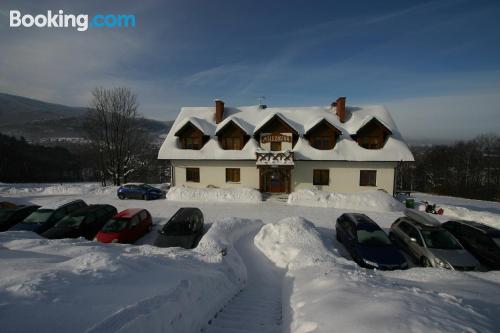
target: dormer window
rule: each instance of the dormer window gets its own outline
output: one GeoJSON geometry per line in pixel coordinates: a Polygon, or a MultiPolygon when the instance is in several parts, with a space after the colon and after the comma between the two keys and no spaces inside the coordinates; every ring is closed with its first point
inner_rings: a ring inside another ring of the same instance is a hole
{"type": "Polygon", "coordinates": [[[182,128],[175,133],[175,136],[177,136],[179,141],[179,147],[182,149],[196,150],[200,150],[203,146],[208,140],[209,136],[205,135],[199,128],[188,121],[182,128]]]}
{"type": "Polygon", "coordinates": [[[353,137],[357,142],[360,146],[366,149],[380,149],[384,146],[387,139],[392,133],[387,127],[376,118],[373,118],[361,127],[353,137]]]}
{"type": "Polygon", "coordinates": [[[340,135],[341,135],[341,131],[324,119],[323,119],[305,133],[304,137],[308,140],[310,145],[315,148],[319,150],[330,150],[334,148],[337,140],[340,135]]]}
{"type": "Polygon", "coordinates": [[[221,124],[223,125],[216,133],[220,145],[222,149],[227,150],[241,150],[249,139],[249,135],[233,120],[229,120],[226,124],[221,124]]]}

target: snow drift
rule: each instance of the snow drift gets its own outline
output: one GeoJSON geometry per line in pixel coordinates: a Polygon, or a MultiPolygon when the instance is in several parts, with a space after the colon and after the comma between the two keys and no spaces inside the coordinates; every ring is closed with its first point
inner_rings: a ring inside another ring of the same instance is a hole
{"type": "Polygon", "coordinates": [[[167,194],[166,199],[173,201],[196,201],[225,202],[235,202],[256,203],[262,201],[262,195],[258,190],[250,188],[224,189],[217,189],[213,188],[199,189],[183,187],[172,187],[167,194]]]}
{"type": "Polygon", "coordinates": [[[302,333],[313,332],[317,333],[337,331],[356,332],[496,332],[498,326],[497,311],[500,301],[496,297],[500,294],[498,281],[485,284],[476,272],[471,274],[435,269],[416,268],[405,271],[383,272],[367,270],[359,267],[353,262],[340,256],[339,251],[334,248],[330,251],[313,224],[301,218],[286,218],[276,223],[264,225],[255,238],[255,245],[272,261],[279,266],[288,268],[283,288],[285,299],[290,299],[290,312],[284,314],[285,328],[288,322],[291,332],[302,333]]]}
{"type": "Polygon", "coordinates": [[[489,225],[495,228],[500,229],[500,215],[489,212],[483,211],[473,211],[467,208],[463,207],[456,206],[440,205],[439,207],[444,208],[444,215],[448,217],[452,217],[456,219],[476,221],[484,224],[489,225]]]}
{"type": "Polygon", "coordinates": [[[41,332],[160,332],[197,332],[213,316],[215,312],[244,286],[246,279],[246,269],[233,245],[241,236],[260,227],[261,221],[230,218],[214,222],[195,250],[186,250],[178,248],[158,248],[148,245],[139,246],[116,244],[103,244],[80,239],[48,240],[29,232],[0,232],[0,311],[2,318],[2,332],[34,331],[41,332]]]}
{"type": "Polygon", "coordinates": [[[404,206],[387,193],[382,191],[369,191],[357,193],[344,193],[326,192],[315,190],[300,190],[290,194],[288,198],[288,205],[295,205],[315,207],[325,207],[341,209],[350,209],[360,211],[400,211],[404,209],[404,206]]]}
{"type": "Polygon", "coordinates": [[[42,184],[38,183],[32,184],[6,184],[0,183],[0,195],[22,196],[33,195],[73,195],[94,194],[99,195],[108,194],[116,192],[117,186],[112,186],[102,187],[99,183],[75,183],[53,184],[42,184]]]}

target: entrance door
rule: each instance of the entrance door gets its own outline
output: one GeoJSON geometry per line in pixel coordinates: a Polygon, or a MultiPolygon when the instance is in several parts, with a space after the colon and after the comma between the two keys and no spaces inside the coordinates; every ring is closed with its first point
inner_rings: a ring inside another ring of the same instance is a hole
{"type": "Polygon", "coordinates": [[[278,193],[289,193],[290,169],[278,168],[267,168],[265,169],[261,169],[261,175],[260,179],[261,183],[261,189],[263,192],[278,193]]]}

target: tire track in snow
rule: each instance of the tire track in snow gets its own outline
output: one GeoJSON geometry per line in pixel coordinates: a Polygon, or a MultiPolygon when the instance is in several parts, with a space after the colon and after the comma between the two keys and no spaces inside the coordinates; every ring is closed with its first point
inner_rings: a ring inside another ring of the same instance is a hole
{"type": "Polygon", "coordinates": [[[208,333],[247,333],[251,332],[268,333],[277,333],[282,331],[282,284],[284,276],[284,270],[278,268],[261,253],[255,246],[253,241],[256,233],[253,233],[240,239],[235,246],[247,269],[247,280],[246,287],[224,306],[206,326],[200,331],[208,333]]]}

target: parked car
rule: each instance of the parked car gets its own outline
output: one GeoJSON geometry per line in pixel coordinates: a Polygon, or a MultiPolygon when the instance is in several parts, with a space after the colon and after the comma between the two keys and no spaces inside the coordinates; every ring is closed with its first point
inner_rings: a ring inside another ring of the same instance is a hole
{"type": "Polygon", "coordinates": [[[114,216],[117,212],[116,208],[110,205],[104,204],[99,204],[97,205],[91,205],[78,209],[55,224],[55,226],[42,233],[42,236],[52,239],[85,237],[90,240],[94,238],[99,230],[101,230],[105,223],[114,216]]]}
{"type": "Polygon", "coordinates": [[[435,267],[456,270],[470,271],[479,269],[480,263],[465,249],[455,237],[441,226],[440,222],[425,213],[412,210],[406,210],[407,216],[397,219],[391,226],[390,238],[398,243],[423,267],[435,267]]]}
{"type": "Polygon", "coordinates": [[[485,266],[492,269],[500,270],[500,230],[494,228],[477,222],[461,220],[452,220],[442,224],[442,226],[456,237],[467,250],[471,253],[485,266]]]}
{"type": "Polygon", "coordinates": [[[158,231],[159,234],[154,244],[159,247],[173,247],[177,246],[186,248],[187,249],[196,247],[203,234],[204,220],[202,212],[197,208],[180,208],[164,226],[162,230],[158,231]]]}
{"type": "Polygon", "coordinates": [[[342,243],[353,259],[359,265],[366,268],[375,268],[383,270],[405,269],[409,266],[405,258],[394,244],[390,240],[384,231],[372,220],[364,214],[350,213],[346,213],[341,215],[338,219],[335,227],[337,240],[342,243]]]}
{"type": "Polygon", "coordinates": [[[152,229],[152,219],[151,215],[147,210],[138,208],[131,208],[120,212],[107,222],[97,234],[95,240],[105,243],[133,243],[152,229]]]}
{"type": "Polygon", "coordinates": [[[0,209],[12,208],[16,208],[17,205],[13,203],[5,201],[1,201],[3,202],[0,202],[0,209]]]}
{"type": "Polygon", "coordinates": [[[119,187],[117,191],[117,195],[119,199],[138,199],[149,200],[158,199],[164,196],[165,192],[159,189],[147,184],[140,183],[134,184],[136,183],[129,183],[131,184],[126,184],[119,187]]]}
{"type": "Polygon", "coordinates": [[[47,207],[43,207],[33,212],[28,216],[20,223],[13,227],[11,230],[20,230],[31,231],[36,233],[41,234],[53,227],[56,223],[69,214],[80,208],[88,206],[83,200],[74,200],[62,205],[55,208],[47,207]]]}
{"type": "Polygon", "coordinates": [[[34,211],[40,207],[36,205],[27,205],[25,206],[15,206],[15,208],[6,208],[0,209],[0,232],[8,230],[20,222],[34,211]]]}

